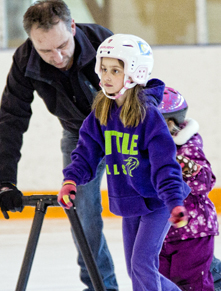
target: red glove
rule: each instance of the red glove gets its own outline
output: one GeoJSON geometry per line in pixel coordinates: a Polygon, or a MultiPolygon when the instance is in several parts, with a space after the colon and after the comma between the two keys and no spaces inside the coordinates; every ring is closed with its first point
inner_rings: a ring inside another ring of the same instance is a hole
{"type": "Polygon", "coordinates": [[[57,201],[62,207],[66,209],[70,209],[73,205],[70,199],[74,200],[75,199],[75,195],[77,191],[76,188],[76,184],[75,182],[71,180],[68,180],[64,182],[62,187],[58,195],[57,201]]]}
{"type": "Polygon", "coordinates": [[[188,224],[188,220],[187,213],[185,207],[181,206],[177,206],[175,207],[174,207],[171,213],[170,219],[169,220],[174,227],[177,228],[183,227],[188,224]]]}

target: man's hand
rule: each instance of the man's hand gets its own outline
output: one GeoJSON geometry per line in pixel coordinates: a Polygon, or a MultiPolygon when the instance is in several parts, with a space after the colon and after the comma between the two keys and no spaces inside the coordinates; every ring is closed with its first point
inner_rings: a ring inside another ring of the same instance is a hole
{"type": "Polygon", "coordinates": [[[60,205],[64,208],[66,209],[70,209],[73,205],[71,201],[75,199],[75,195],[77,191],[76,188],[76,184],[75,182],[71,180],[68,180],[64,182],[62,187],[58,195],[58,199],[57,200],[60,205]]]}
{"type": "Polygon", "coordinates": [[[174,227],[177,228],[183,227],[188,224],[188,220],[187,213],[185,207],[181,206],[177,206],[175,207],[174,207],[171,213],[170,219],[169,220],[174,227]]]}
{"type": "Polygon", "coordinates": [[[9,216],[7,212],[8,211],[16,212],[17,211],[22,212],[22,211],[24,207],[22,203],[22,199],[23,195],[22,192],[17,189],[13,184],[9,183],[0,183],[0,207],[5,219],[9,219],[9,216]]]}

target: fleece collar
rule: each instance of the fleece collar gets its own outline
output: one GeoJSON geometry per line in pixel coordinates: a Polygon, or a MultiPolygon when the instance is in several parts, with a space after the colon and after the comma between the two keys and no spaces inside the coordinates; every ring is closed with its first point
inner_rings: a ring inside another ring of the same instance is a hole
{"type": "Polygon", "coordinates": [[[155,105],[157,107],[161,102],[163,98],[163,94],[165,86],[164,82],[160,81],[162,80],[156,79],[155,78],[150,80],[149,80],[145,88],[140,91],[138,97],[144,100],[145,100],[146,103],[151,103],[155,105]]]}
{"type": "Polygon", "coordinates": [[[173,136],[173,139],[176,145],[182,145],[186,143],[193,135],[197,133],[199,129],[199,125],[198,122],[193,119],[189,118],[184,120],[186,121],[181,125],[181,129],[176,136],[173,136]]]}

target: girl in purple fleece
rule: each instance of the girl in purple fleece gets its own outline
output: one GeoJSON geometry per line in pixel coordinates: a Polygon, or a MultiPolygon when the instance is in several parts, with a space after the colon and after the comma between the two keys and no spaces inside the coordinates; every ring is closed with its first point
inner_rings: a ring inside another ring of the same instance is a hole
{"type": "Polygon", "coordinates": [[[174,141],[177,146],[177,160],[181,166],[184,181],[190,186],[191,192],[184,201],[185,206],[188,214],[188,224],[182,228],[176,229],[172,225],[164,241],[160,257],[160,272],[165,276],[177,284],[182,290],[205,291],[210,291],[214,290],[214,284],[212,275],[210,272],[210,266],[212,261],[214,248],[214,236],[218,234],[218,225],[216,211],[214,205],[208,197],[208,194],[214,186],[216,180],[209,163],[203,151],[203,144],[202,139],[198,132],[199,126],[195,120],[191,119],[185,119],[186,112],[188,107],[186,101],[180,93],[171,88],[165,87],[163,100],[159,106],[159,109],[165,118],[174,141]]]}
{"type": "MultiPolygon", "coordinates": [[[[106,39],[98,48],[96,65],[95,70],[101,80],[100,85],[102,89],[96,97],[92,107],[93,111],[85,120],[80,130],[80,135],[78,145],[71,155],[72,163],[64,169],[64,179],[63,186],[58,196],[58,201],[64,208],[70,208],[72,204],[69,197],[73,198],[76,191],[76,185],[87,183],[95,177],[98,164],[105,156],[110,210],[115,214],[123,217],[123,234],[125,254],[128,273],[132,280],[133,291],[176,291],[180,290],[174,283],[159,273],[159,254],[165,237],[170,225],[169,220],[176,225],[186,221],[186,212],[183,201],[190,191],[189,187],[183,182],[181,169],[176,160],[176,148],[163,117],[157,108],[162,99],[165,85],[162,81],[155,79],[148,81],[153,65],[153,58],[151,49],[145,41],[136,36],[117,34],[106,39]]],[[[89,210],[85,204],[85,212],[89,210]]]]}

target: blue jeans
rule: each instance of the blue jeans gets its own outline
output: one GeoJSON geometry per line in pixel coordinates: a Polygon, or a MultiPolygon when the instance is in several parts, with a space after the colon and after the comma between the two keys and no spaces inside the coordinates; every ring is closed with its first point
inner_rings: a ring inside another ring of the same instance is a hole
{"type": "MultiPolygon", "coordinates": [[[[75,200],[76,209],[86,237],[91,249],[105,286],[107,290],[114,291],[118,290],[118,285],[116,279],[112,258],[108,248],[106,240],[103,233],[103,223],[101,215],[102,209],[100,187],[101,181],[105,168],[105,163],[104,160],[98,166],[96,178],[84,186],[77,186],[77,194],[75,200]]],[[[64,129],[61,143],[61,147],[63,155],[63,166],[66,167],[71,161],[70,155],[77,145],[78,137],[64,129]]],[[[80,272],[80,277],[82,281],[87,287],[86,291],[92,291],[94,289],[84,262],[72,230],[72,234],[78,251],[78,263],[81,269],[80,272]]]]}
{"type": "Polygon", "coordinates": [[[212,265],[211,263],[210,270],[211,272],[213,277],[214,283],[214,285],[215,291],[221,291],[221,261],[213,256],[212,265]]]}

